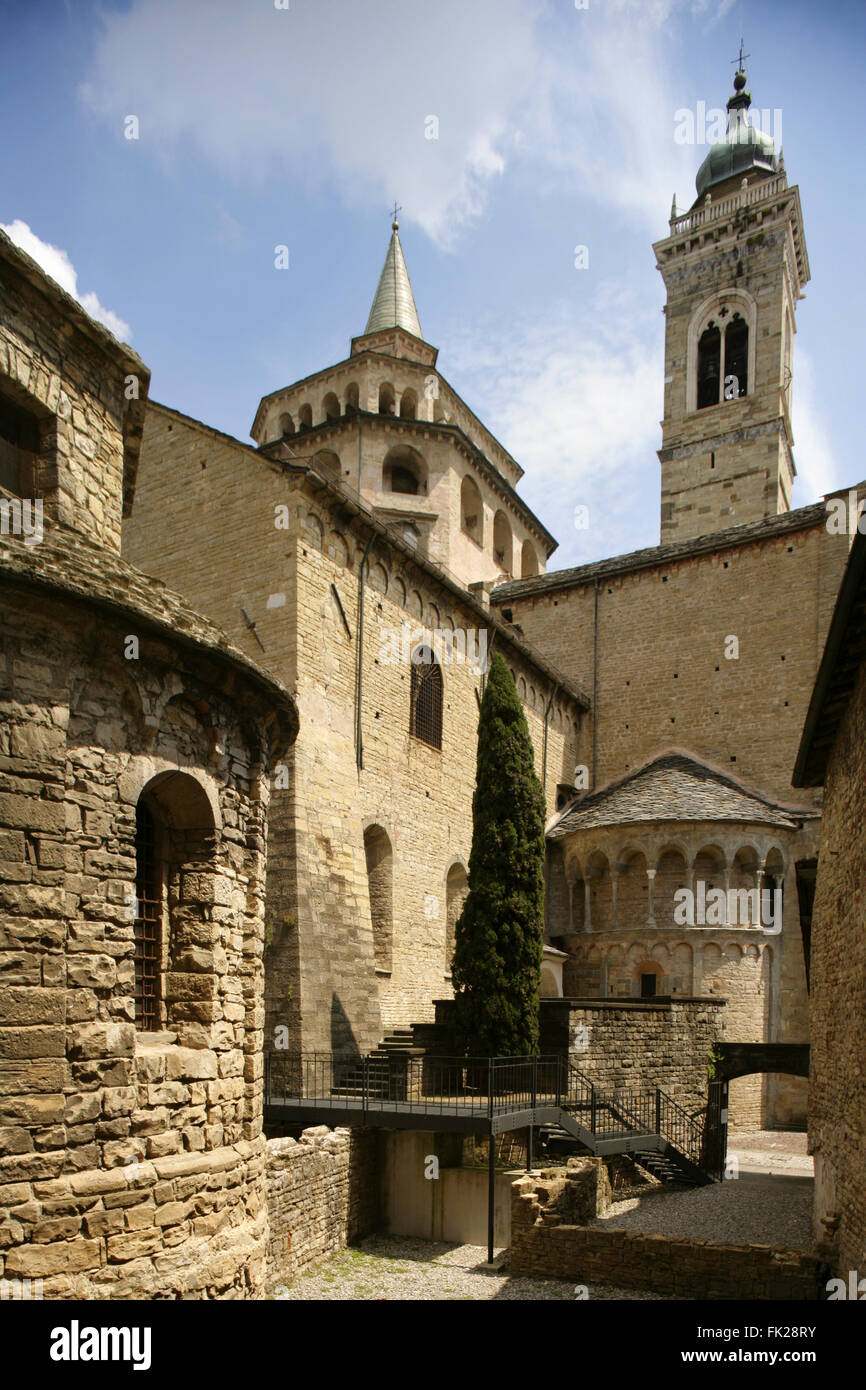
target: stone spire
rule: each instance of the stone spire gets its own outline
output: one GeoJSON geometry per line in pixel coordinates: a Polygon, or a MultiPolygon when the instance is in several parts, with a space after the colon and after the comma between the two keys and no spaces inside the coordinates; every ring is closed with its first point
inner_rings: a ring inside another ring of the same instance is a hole
{"type": "Polygon", "coordinates": [[[395,208],[391,239],[365,330],[365,334],[396,327],[401,328],[417,337],[423,338],[408,273],[398,233],[398,225],[395,208]]]}

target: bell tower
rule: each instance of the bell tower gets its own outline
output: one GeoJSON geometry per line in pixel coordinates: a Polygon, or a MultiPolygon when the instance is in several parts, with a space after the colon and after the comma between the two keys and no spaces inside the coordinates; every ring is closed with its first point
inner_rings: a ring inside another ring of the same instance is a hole
{"type": "Polygon", "coordinates": [[[665,382],[661,450],[661,541],[685,540],[788,511],[795,469],[790,415],[796,306],[810,277],[798,187],[788,185],[781,150],[777,156],[772,138],[746,117],[751,103],[741,57],[727,109],[727,130],[702,162],[696,178],[697,198],[687,213],[678,213],[674,199],[668,236],[653,246],[666,289],[665,382]]]}

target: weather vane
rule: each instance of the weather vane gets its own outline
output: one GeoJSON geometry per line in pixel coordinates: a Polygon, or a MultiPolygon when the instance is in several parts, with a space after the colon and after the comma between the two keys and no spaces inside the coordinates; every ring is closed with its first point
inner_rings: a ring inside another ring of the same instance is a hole
{"type": "Polygon", "coordinates": [[[738,71],[744,71],[743,64],[746,58],[750,57],[752,55],[743,53],[744,40],[742,37],[738,57],[730,61],[733,63],[737,63],[738,67],[738,71]]]}

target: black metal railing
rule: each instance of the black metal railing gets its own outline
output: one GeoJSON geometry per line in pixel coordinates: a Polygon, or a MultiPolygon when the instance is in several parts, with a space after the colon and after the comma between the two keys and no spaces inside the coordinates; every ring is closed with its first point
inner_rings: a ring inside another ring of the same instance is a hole
{"type": "Polygon", "coordinates": [[[659,1088],[623,1089],[605,1094],[570,1064],[562,1106],[598,1140],[658,1135],[665,1140],[688,1161],[712,1177],[720,1177],[719,1147],[720,1125],[712,1106],[692,1115],[659,1088]]]}
{"type": "Polygon", "coordinates": [[[555,1056],[504,1058],[410,1056],[272,1052],[265,1055],[265,1103],[290,1102],[316,1104],[322,1108],[371,1110],[377,1108],[419,1110],[429,1113],[456,1109],[469,1114],[498,1114],[546,1105],[559,1107],[562,1091],[562,1059],[555,1056]]]}
{"type": "Polygon", "coordinates": [[[506,1058],[411,1056],[399,1053],[354,1054],[272,1052],[265,1055],[265,1104],[329,1111],[408,1112],[481,1118],[545,1108],[567,1112],[589,1133],[589,1142],[661,1137],[689,1162],[712,1177],[720,1177],[720,1107],[693,1116],[659,1088],[628,1088],[605,1093],[560,1055],[506,1058]]]}

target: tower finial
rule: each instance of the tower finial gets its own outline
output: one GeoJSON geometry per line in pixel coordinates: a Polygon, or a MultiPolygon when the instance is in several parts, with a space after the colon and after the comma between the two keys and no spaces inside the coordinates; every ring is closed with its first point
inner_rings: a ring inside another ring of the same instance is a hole
{"type": "Polygon", "coordinates": [[[402,208],[395,200],[392,217],[392,230],[397,231],[399,227],[397,216],[398,212],[402,210],[402,208]]]}
{"type": "Polygon", "coordinates": [[[392,212],[392,234],[382,271],[365,330],[366,334],[396,327],[402,328],[417,338],[423,339],[408,273],[399,236],[397,215],[401,209],[399,204],[395,201],[392,212]]]}
{"type": "Polygon", "coordinates": [[[744,53],[744,39],[741,37],[738,56],[730,61],[738,66],[733,81],[735,93],[740,93],[745,86],[747,79],[744,65],[747,58],[752,55],[744,53]]]}

